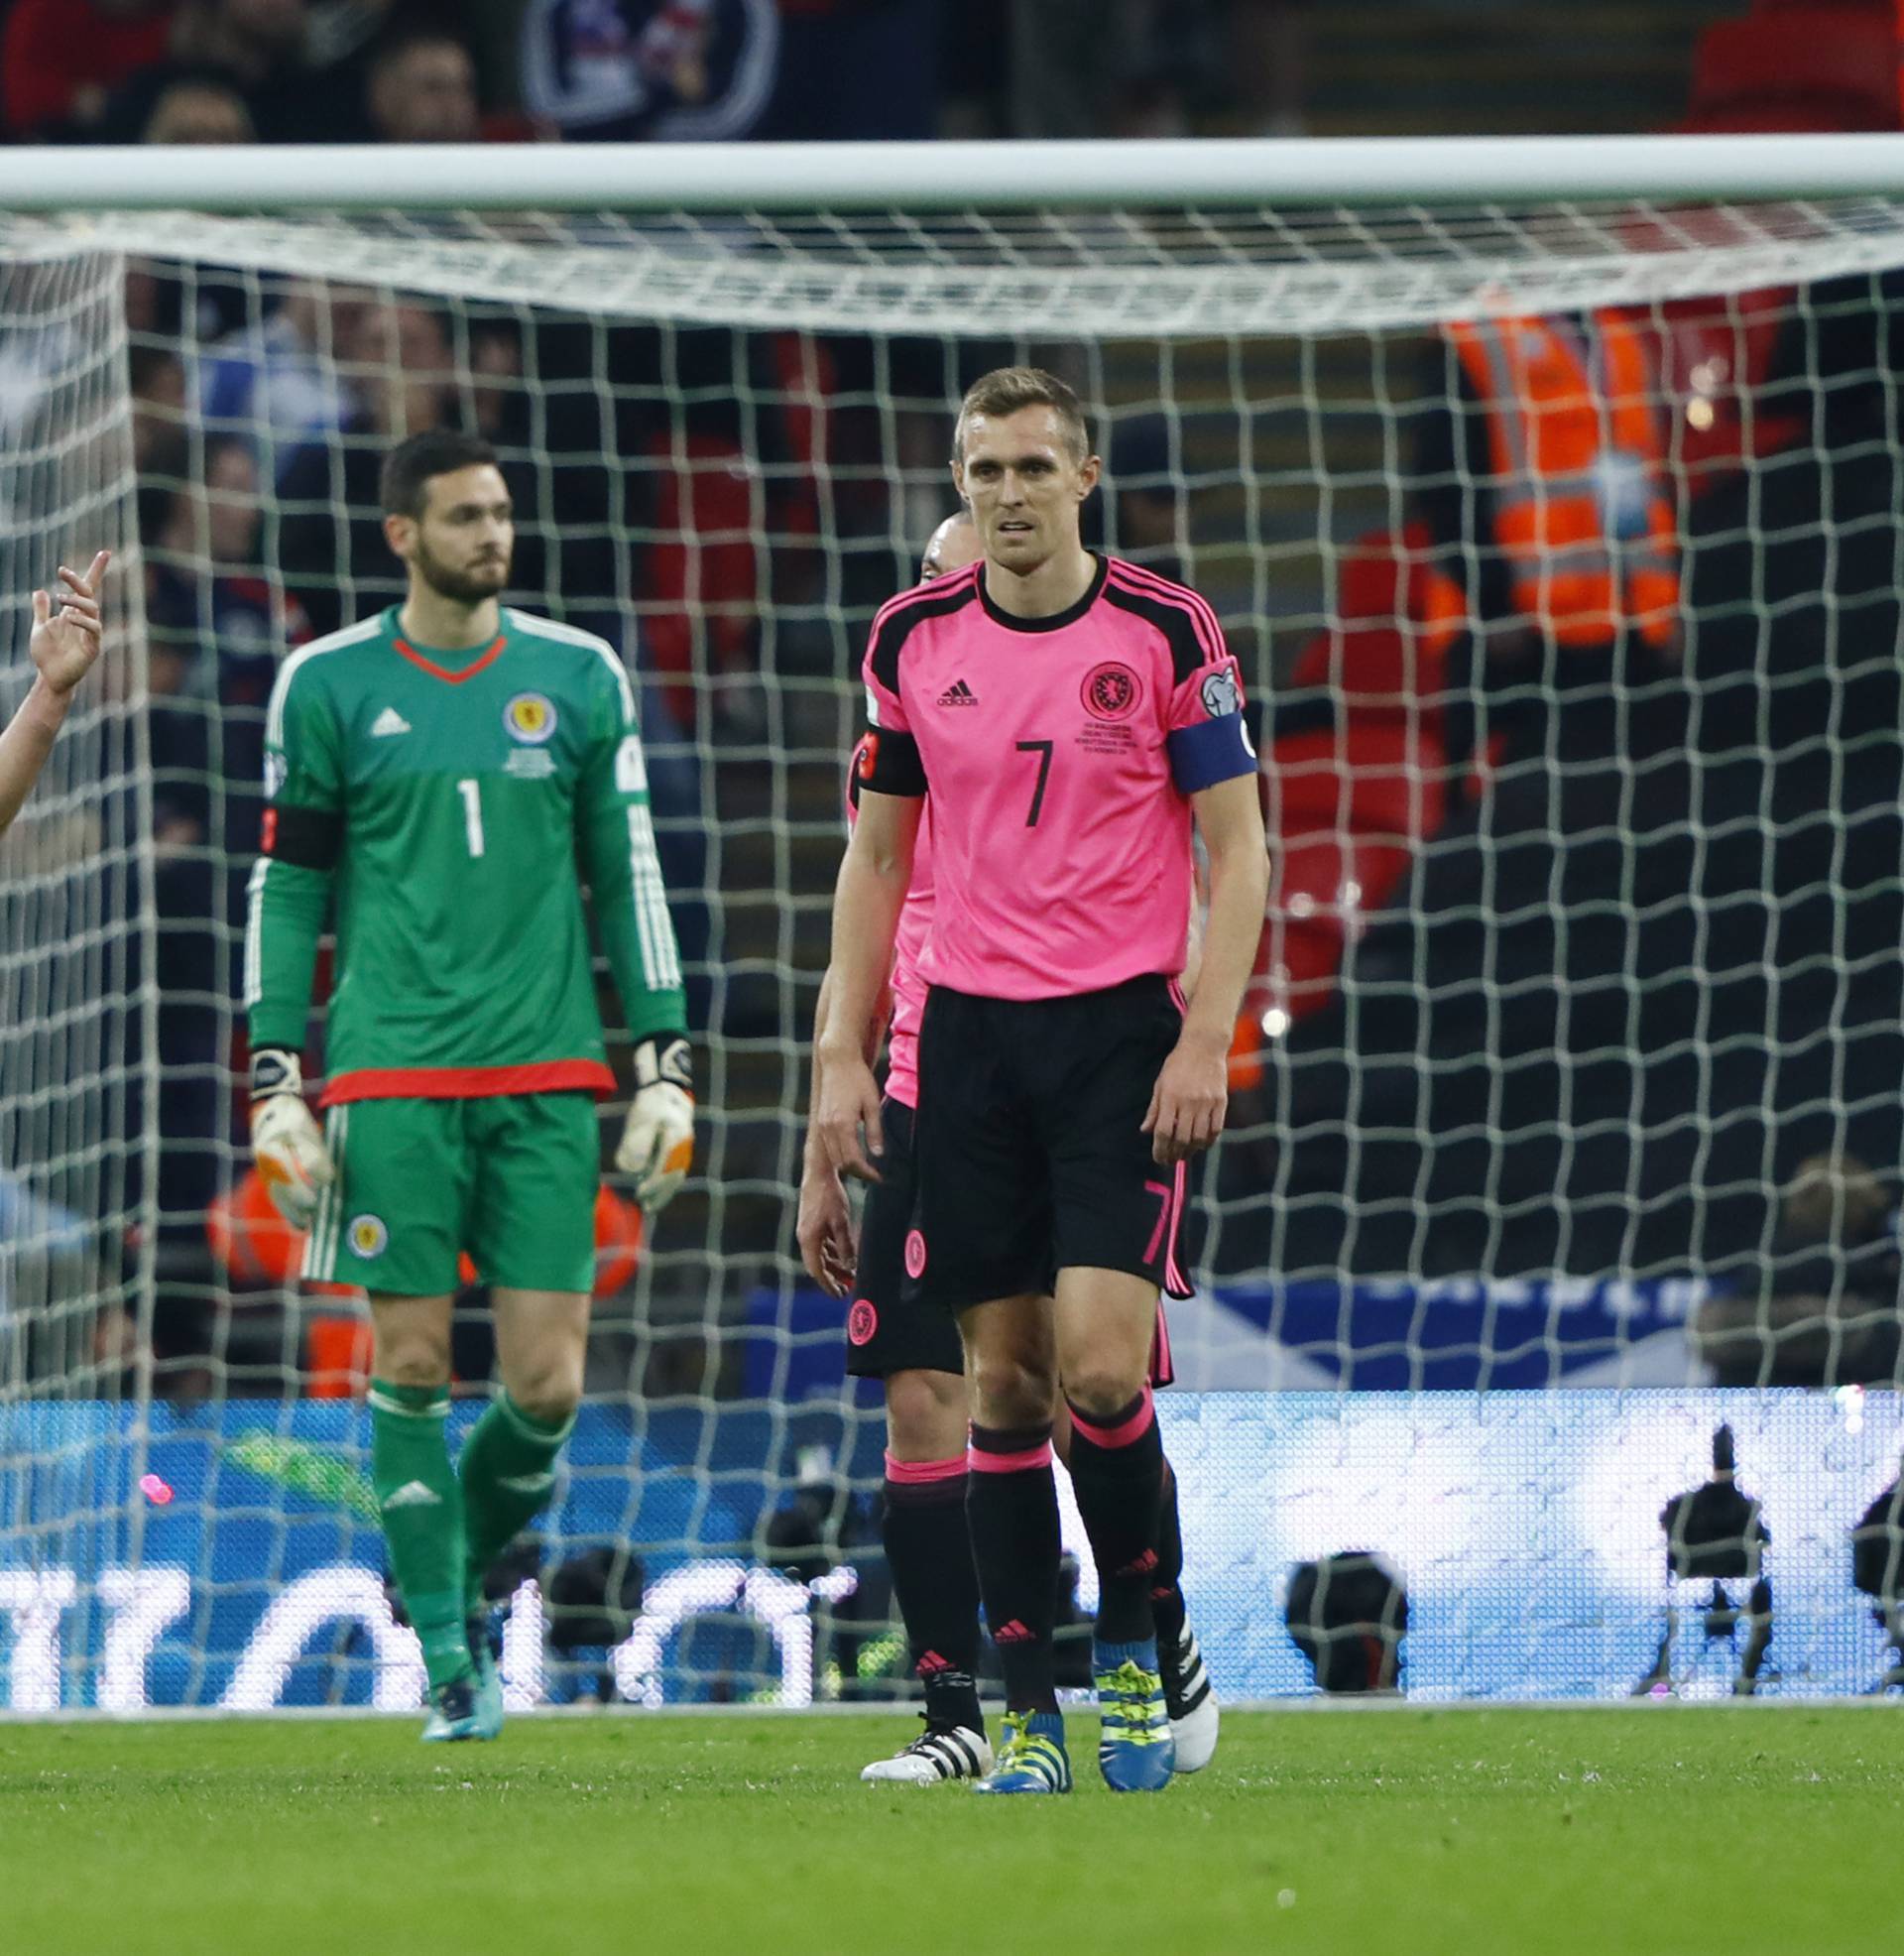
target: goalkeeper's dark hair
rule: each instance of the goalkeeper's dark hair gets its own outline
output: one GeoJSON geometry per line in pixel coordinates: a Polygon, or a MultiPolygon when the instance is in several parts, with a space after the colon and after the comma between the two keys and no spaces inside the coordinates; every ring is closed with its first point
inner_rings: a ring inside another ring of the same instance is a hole
{"type": "Polygon", "coordinates": [[[427,482],[436,476],[475,466],[500,466],[499,454],[485,438],[453,429],[435,429],[410,436],[390,451],[383,464],[380,480],[380,497],[384,514],[420,518],[424,512],[427,482]]]}

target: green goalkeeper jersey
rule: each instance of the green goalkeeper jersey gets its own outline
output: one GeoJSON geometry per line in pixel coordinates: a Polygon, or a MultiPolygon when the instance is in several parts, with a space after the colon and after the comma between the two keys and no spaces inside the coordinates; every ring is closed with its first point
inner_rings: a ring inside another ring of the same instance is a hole
{"type": "Polygon", "coordinates": [[[493,645],[451,653],[406,643],[396,607],[291,655],[271,694],[267,730],[267,803],[260,856],[251,879],[244,985],[253,1046],[303,1046],[319,936],[334,907],[337,957],[328,1020],[326,1104],[391,1096],[455,1097],[610,1087],[582,893],[590,889],[600,936],[633,1037],[685,1028],[678,955],[658,870],[632,685],[615,652],[596,637],[507,608],[493,645]]]}

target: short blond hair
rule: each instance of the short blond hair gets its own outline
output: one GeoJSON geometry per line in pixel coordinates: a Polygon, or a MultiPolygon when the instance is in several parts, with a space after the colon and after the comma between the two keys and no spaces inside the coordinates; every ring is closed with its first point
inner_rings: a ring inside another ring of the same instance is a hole
{"type": "Polygon", "coordinates": [[[955,428],[954,460],[962,460],[964,428],[972,416],[1005,417],[1030,407],[1050,407],[1063,425],[1076,460],[1083,461],[1091,452],[1090,430],[1084,409],[1075,391],[1062,379],[1040,368],[1016,366],[992,370],[975,382],[964,396],[955,428]]]}

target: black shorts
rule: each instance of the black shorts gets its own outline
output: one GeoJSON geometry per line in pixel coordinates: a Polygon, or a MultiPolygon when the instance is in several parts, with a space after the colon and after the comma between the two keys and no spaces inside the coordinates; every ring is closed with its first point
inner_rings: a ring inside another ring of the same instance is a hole
{"type": "Polygon", "coordinates": [[[1176,1295],[1188,1294],[1176,1263],[1186,1176],[1156,1163],[1141,1124],[1161,1068],[1180,1036],[1182,1013],[1175,981],[1147,975],[1105,990],[1048,1000],[1018,1001],[977,997],[934,986],[928,996],[920,1033],[915,1226],[905,1245],[906,1273],[919,1299],[951,1312],[990,1299],[1048,1290],[1062,1268],[1093,1267],[1137,1274],[1176,1295]]]}
{"type": "Polygon", "coordinates": [[[849,1376],[879,1378],[914,1368],[963,1375],[963,1345],[956,1322],[943,1311],[904,1294],[904,1247],[912,1225],[916,1193],[913,1148],[913,1110],[888,1097],[880,1115],[886,1151],[878,1163],[882,1181],[869,1185],[861,1217],[859,1257],[847,1321],[849,1376]]]}

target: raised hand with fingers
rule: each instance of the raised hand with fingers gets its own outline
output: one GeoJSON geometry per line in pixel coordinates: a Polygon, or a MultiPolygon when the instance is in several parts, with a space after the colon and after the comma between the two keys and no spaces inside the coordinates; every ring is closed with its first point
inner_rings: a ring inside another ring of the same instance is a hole
{"type": "Polygon", "coordinates": [[[56,612],[54,597],[42,589],[32,593],[33,623],[28,647],[38,677],[0,735],[0,831],[5,831],[19,813],[49,758],[70,708],[73,691],[98,657],[101,643],[100,584],[110,553],[101,550],[83,577],[61,565],[59,574],[64,586],[56,612]]]}
{"type": "Polygon", "coordinates": [[[100,550],[83,575],[61,564],[57,572],[63,588],[56,594],[40,589],[33,593],[33,625],[29,653],[43,680],[56,694],[69,694],[95,663],[102,645],[101,585],[111,552],[100,550]]]}

